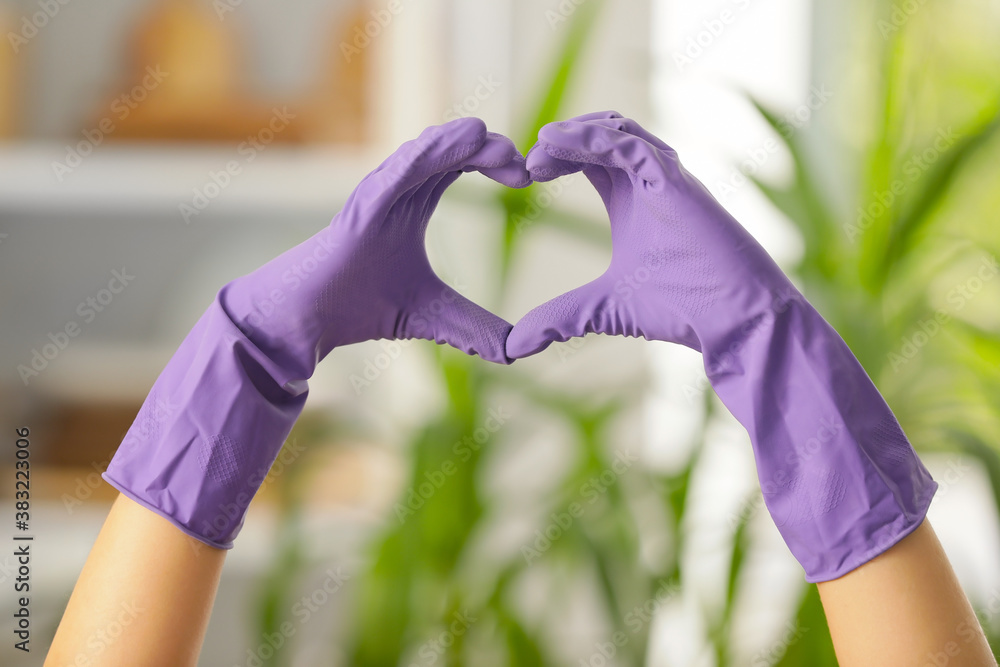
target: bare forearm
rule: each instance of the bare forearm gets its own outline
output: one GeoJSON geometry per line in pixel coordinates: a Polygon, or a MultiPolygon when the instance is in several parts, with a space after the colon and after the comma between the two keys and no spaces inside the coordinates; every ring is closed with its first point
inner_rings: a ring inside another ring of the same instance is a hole
{"type": "Polygon", "coordinates": [[[841,667],[911,667],[928,664],[956,667],[980,667],[997,665],[978,621],[930,524],[926,520],[913,533],[873,560],[837,579],[817,584],[841,667]]]}
{"type": "Polygon", "coordinates": [[[81,664],[165,666],[180,667],[196,664],[210,614],[226,552],[206,545],[185,534],[168,521],[121,494],[113,506],[77,582],[45,662],[46,667],[81,664]]]}

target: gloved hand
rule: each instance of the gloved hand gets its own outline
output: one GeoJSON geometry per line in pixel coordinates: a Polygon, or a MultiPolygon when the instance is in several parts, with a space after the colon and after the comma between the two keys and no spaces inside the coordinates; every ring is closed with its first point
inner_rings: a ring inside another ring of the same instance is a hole
{"type": "Polygon", "coordinates": [[[503,346],[511,325],[456,293],[434,274],[423,247],[427,223],[445,189],[465,171],[476,170],[510,187],[522,187],[530,183],[522,158],[509,139],[488,132],[480,119],[466,118],[426,129],[418,139],[405,144],[363,180],[327,228],[253,272],[225,285],[178,349],[156,382],[103,477],[121,492],[168,519],[191,536],[218,548],[230,548],[243,523],[246,510],[302,409],[315,365],[335,347],[372,339],[425,338],[448,344],[498,363],[509,363],[503,346]]]}
{"type": "Polygon", "coordinates": [[[888,549],[921,524],[937,486],[919,460],[886,403],[843,340],[795,288],[764,250],[680,163],[674,150],[630,120],[610,112],[544,126],[526,161],[534,181],[546,181],[581,169],[602,197],[610,217],[613,247],[610,267],[602,276],[537,308],[516,323],[507,340],[507,354],[512,360],[539,352],[552,342],[596,332],[680,343],[702,352],[709,381],[722,401],[749,432],[765,502],[789,548],[802,565],[810,583],[837,578],[888,549]]]}

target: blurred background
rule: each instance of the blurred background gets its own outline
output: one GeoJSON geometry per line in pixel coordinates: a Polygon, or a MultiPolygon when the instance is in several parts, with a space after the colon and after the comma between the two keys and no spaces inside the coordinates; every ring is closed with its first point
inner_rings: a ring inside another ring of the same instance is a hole
{"type": "MultiPolygon", "coordinates": [[[[654,130],[769,251],[847,341],[882,391],[941,487],[929,515],[996,650],[1000,645],[1000,282],[991,268],[1000,254],[1000,3],[996,0],[812,0],[616,0],[327,0],[3,0],[0,7],[0,419],[7,444],[26,426],[32,443],[33,639],[30,657],[0,645],[1,663],[38,666],[114,494],[99,477],[157,375],[222,284],[259,266],[327,225],[359,180],[397,146],[431,124],[475,114],[528,151],[541,124],[595,110],[614,109],[654,130]]],[[[716,398],[693,351],[663,343],[588,335],[503,368],[424,341],[372,342],[334,351],[318,368],[307,408],[257,497],[226,567],[202,656],[203,665],[705,665],[835,665],[820,605],[763,507],[748,438],[716,398]]],[[[512,322],[540,303],[605,271],[611,239],[599,198],[581,176],[511,192],[470,174],[450,188],[427,234],[432,263],[445,282],[512,322]]],[[[13,513],[13,447],[4,447],[3,508],[13,513]]],[[[12,555],[0,556],[0,580],[7,591],[15,574],[12,555]]],[[[0,600],[7,619],[15,600],[9,590],[0,600]]]]}

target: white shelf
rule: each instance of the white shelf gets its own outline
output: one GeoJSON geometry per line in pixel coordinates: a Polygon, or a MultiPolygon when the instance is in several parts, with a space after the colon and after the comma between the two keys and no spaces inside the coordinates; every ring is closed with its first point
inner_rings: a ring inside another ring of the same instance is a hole
{"type": "Polygon", "coordinates": [[[110,144],[99,146],[68,173],[57,173],[56,163],[66,164],[67,145],[53,142],[0,143],[0,207],[35,213],[106,213],[124,209],[177,211],[182,201],[191,204],[195,190],[212,183],[211,172],[224,172],[228,162],[235,162],[240,169],[207,207],[214,213],[261,208],[307,209],[339,207],[364,175],[378,165],[385,156],[371,149],[344,147],[311,148],[269,145],[251,160],[234,145],[207,146],[202,145],[110,144]]]}

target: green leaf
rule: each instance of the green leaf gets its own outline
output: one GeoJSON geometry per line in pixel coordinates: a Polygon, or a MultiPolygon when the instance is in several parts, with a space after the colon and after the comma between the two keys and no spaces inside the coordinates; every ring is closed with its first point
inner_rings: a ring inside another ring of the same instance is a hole
{"type": "Polygon", "coordinates": [[[740,515],[734,537],[733,550],[731,555],[723,618],[723,626],[728,628],[731,621],[737,591],[746,553],[749,546],[748,529],[749,521],[754,512],[744,511],[740,515]]]}
{"type": "Polygon", "coordinates": [[[809,584],[806,588],[794,621],[789,622],[775,640],[763,649],[765,653],[761,658],[778,667],[800,667],[804,665],[811,667],[837,667],[838,665],[818,590],[815,584],[809,584]]]}
{"type": "Polygon", "coordinates": [[[581,530],[580,532],[591,556],[597,575],[598,583],[609,619],[616,631],[624,629],[623,614],[618,599],[619,591],[615,584],[612,569],[612,556],[607,546],[596,540],[592,539],[586,530],[581,530]]]}
{"type": "Polygon", "coordinates": [[[482,378],[477,368],[470,363],[471,359],[467,356],[449,347],[437,347],[436,351],[450,406],[456,416],[464,420],[470,427],[474,422],[477,406],[476,398],[478,394],[477,389],[481,384],[482,378]]]}
{"type": "MultiPolygon", "coordinates": [[[[755,185],[771,202],[775,207],[800,228],[804,235],[810,229],[812,225],[803,225],[803,221],[808,221],[808,208],[802,196],[801,189],[797,187],[780,188],[767,183],[752,175],[750,179],[755,185]]],[[[815,243],[815,239],[807,239],[807,243],[815,243]]]]}
{"type": "MultiPolygon", "coordinates": [[[[968,322],[955,318],[955,322],[959,330],[966,339],[967,344],[975,359],[979,361],[981,366],[980,370],[984,373],[1000,373],[1000,332],[986,331],[968,322]]],[[[970,360],[970,364],[975,363],[970,360]]]]}
{"type": "Polygon", "coordinates": [[[507,642],[509,663],[510,667],[544,667],[552,663],[545,658],[540,641],[523,626],[518,619],[511,614],[506,614],[502,622],[507,642]]]}
{"type": "Polygon", "coordinates": [[[925,176],[911,189],[920,194],[893,225],[884,261],[881,265],[885,273],[911,249],[917,236],[927,225],[932,218],[935,210],[950,191],[962,169],[982,147],[988,144],[1000,126],[1000,107],[983,123],[964,134],[956,144],[944,152],[927,171],[925,176]]]}
{"type": "Polygon", "coordinates": [[[836,267],[831,235],[835,233],[834,225],[817,177],[813,175],[804,147],[798,135],[771,110],[753,96],[749,96],[750,101],[761,115],[778,135],[790,154],[794,171],[792,184],[787,188],[778,188],[765,183],[756,177],[751,176],[752,181],[772,203],[794,223],[803,235],[806,251],[799,272],[816,272],[824,276],[833,276],[836,267]]]}
{"type": "MultiPolygon", "coordinates": [[[[741,511],[739,520],[734,533],[733,547],[731,552],[726,592],[722,613],[711,621],[708,633],[708,637],[713,647],[716,663],[720,665],[727,665],[731,663],[731,652],[730,645],[733,613],[735,609],[735,600],[745,557],[749,544],[747,532],[750,518],[754,515],[752,511],[741,511]]],[[[744,503],[744,508],[749,508],[753,495],[744,503]]]]}
{"type": "MultiPolygon", "coordinates": [[[[869,156],[867,174],[863,184],[862,207],[866,209],[872,194],[891,191],[894,163],[898,145],[902,114],[897,114],[898,94],[902,84],[903,45],[900,31],[894,31],[885,37],[878,71],[880,88],[877,92],[878,99],[875,140],[869,156]]],[[[884,265],[890,230],[896,211],[897,198],[891,205],[881,207],[881,212],[871,216],[868,226],[860,236],[860,251],[859,274],[862,286],[872,295],[878,295],[882,293],[887,272],[884,265]]],[[[884,2],[880,9],[887,16],[890,5],[884,2]]]]}
{"type": "MultiPolygon", "coordinates": [[[[274,563],[263,579],[256,609],[258,636],[270,636],[280,633],[280,626],[285,622],[291,620],[289,612],[292,606],[291,592],[297,590],[300,575],[306,563],[303,553],[298,511],[294,510],[284,517],[279,542],[283,545],[274,563]]],[[[287,657],[290,652],[287,648],[283,651],[276,651],[270,658],[262,661],[268,667],[275,667],[289,663],[287,657]]]]}
{"type": "Polygon", "coordinates": [[[355,626],[351,640],[353,645],[348,648],[350,658],[348,664],[366,667],[397,667],[404,651],[412,619],[411,604],[415,574],[415,563],[407,557],[416,550],[411,530],[394,530],[379,544],[372,569],[362,579],[358,609],[355,613],[355,626]]]}

